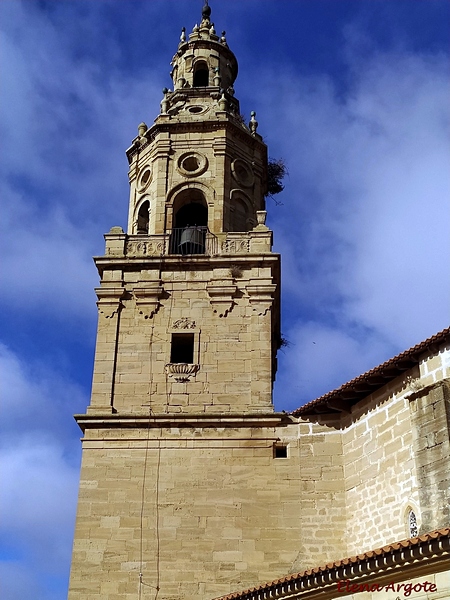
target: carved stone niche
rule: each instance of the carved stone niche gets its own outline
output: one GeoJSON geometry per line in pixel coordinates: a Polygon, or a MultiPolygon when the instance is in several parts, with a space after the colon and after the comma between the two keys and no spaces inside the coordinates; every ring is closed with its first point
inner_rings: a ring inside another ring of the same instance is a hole
{"type": "Polygon", "coordinates": [[[256,313],[261,316],[265,315],[270,308],[273,302],[273,296],[276,289],[276,284],[251,283],[247,286],[246,290],[248,294],[250,304],[256,313]]]}
{"type": "Polygon", "coordinates": [[[157,311],[160,305],[159,301],[164,291],[160,281],[145,281],[133,290],[137,308],[140,314],[144,316],[145,320],[151,318],[157,311]]]}
{"type": "Polygon", "coordinates": [[[213,279],[208,283],[206,288],[210,298],[210,302],[214,312],[218,314],[220,317],[224,317],[231,311],[234,304],[234,297],[238,287],[233,283],[231,279],[213,279]]]}
{"type": "Polygon", "coordinates": [[[111,318],[118,313],[122,306],[121,299],[123,296],[125,291],[123,287],[101,287],[95,289],[98,299],[97,303],[99,314],[107,318],[111,318]]]}

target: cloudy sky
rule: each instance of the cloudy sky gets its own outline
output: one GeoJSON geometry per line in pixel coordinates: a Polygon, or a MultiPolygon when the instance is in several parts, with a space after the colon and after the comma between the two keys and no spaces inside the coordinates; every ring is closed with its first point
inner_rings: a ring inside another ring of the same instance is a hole
{"type": "MultiPolygon", "coordinates": [[[[444,0],[210,0],[217,31],[224,29],[241,66],[235,90],[244,116],[254,109],[271,156],[285,159],[289,172],[280,205],[268,201],[269,224],[274,231],[275,247],[283,256],[283,334],[290,344],[280,352],[275,401],[277,409],[294,409],[447,327],[449,299],[448,256],[449,191],[448,33],[450,4],[444,0]]],[[[0,575],[2,600],[63,600],[66,595],[80,459],[79,433],[71,414],[85,411],[89,398],[96,323],[95,288],[97,277],[91,256],[103,254],[103,234],[116,224],[125,227],[128,204],[127,162],[124,153],[142,120],[151,124],[159,110],[162,87],[170,86],[169,65],[183,25],[190,31],[200,15],[202,0],[1,0],[0,5],[1,67],[2,71],[0,129],[1,138],[2,260],[0,363],[3,393],[0,449],[2,466],[0,575]]]]}

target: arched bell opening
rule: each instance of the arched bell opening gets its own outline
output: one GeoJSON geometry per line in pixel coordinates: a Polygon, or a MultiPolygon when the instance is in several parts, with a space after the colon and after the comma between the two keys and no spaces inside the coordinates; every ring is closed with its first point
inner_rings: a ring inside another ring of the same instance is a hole
{"type": "Polygon", "coordinates": [[[195,65],[194,70],[193,87],[205,87],[209,85],[209,70],[206,62],[202,61],[198,61],[195,65]]]}
{"type": "Polygon", "coordinates": [[[204,254],[206,250],[206,236],[208,221],[208,209],[204,195],[199,190],[193,189],[188,189],[179,195],[175,201],[174,206],[174,216],[173,220],[174,226],[172,230],[171,243],[171,253],[176,254],[204,254]]]}
{"type": "Polygon", "coordinates": [[[143,202],[140,207],[138,212],[136,229],[138,234],[143,234],[147,235],[149,228],[149,220],[150,204],[148,200],[143,202]]]}

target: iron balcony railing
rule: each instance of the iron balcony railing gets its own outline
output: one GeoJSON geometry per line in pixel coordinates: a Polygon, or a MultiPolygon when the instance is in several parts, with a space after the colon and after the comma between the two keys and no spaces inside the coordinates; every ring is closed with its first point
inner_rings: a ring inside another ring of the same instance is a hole
{"type": "Polygon", "coordinates": [[[217,254],[218,250],[218,240],[216,236],[210,232],[206,226],[187,226],[183,228],[174,228],[171,232],[169,242],[169,254],[182,255],[195,255],[202,254],[211,256],[217,254]]]}

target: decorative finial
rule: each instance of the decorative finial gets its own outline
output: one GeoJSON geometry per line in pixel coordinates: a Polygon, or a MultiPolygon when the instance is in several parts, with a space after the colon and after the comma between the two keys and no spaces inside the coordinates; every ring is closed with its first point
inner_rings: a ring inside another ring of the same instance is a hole
{"type": "Polygon", "coordinates": [[[141,122],[138,127],[138,132],[139,136],[143,137],[145,134],[148,128],[145,122],[141,122]]]}
{"type": "Polygon", "coordinates": [[[181,31],[180,40],[181,43],[184,43],[186,40],[186,29],[184,26],[181,31]]]}
{"type": "Polygon", "coordinates": [[[205,3],[202,9],[202,19],[205,20],[209,21],[209,20],[211,13],[211,8],[209,7],[208,0],[205,0],[205,3]]]}
{"type": "Polygon", "coordinates": [[[166,87],[164,87],[162,91],[163,91],[164,96],[160,104],[161,108],[161,112],[162,114],[166,114],[169,106],[169,101],[167,97],[168,92],[169,94],[169,89],[166,87]]]}
{"type": "Polygon", "coordinates": [[[251,111],[251,118],[249,124],[249,128],[253,136],[254,135],[255,135],[257,130],[258,124],[255,117],[256,117],[256,113],[255,111],[251,111]]]}
{"type": "Polygon", "coordinates": [[[222,31],[221,38],[220,37],[220,42],[225,45],[227,45],[226,36],[226,31],[222,31]]]}

